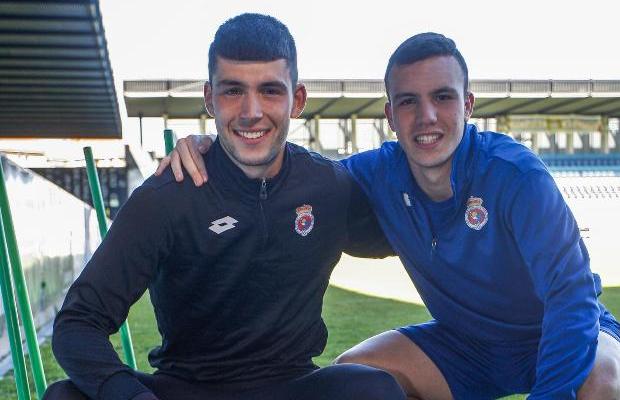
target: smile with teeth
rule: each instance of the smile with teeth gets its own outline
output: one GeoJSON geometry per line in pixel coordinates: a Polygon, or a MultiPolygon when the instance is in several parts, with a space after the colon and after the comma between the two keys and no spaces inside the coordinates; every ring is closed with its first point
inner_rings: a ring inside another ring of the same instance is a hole
{"type": "Polygon", "coordinates": [[[246,131],[236,130],[235,132],[244,138],[249,139],[256,139],[260,138],[265,135],[268,131],[269,130],[251,131],[246,131]]]}
{"type": "Polygon", "coordinates": [[[420,144],[431,144],[436,142],[440,139],[441,135],[439,134],[423,134],[425,135],[420,135],[415,137],[415,141],[420,144]]]}

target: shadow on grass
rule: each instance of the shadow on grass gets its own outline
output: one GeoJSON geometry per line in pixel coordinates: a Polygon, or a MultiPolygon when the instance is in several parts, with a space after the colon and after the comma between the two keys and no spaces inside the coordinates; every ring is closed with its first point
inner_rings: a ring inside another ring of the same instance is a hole
{"type": "MultiPolygon", "coordinates": [[[[431,316],[423,306],[365,295],[330,286],[325,297],[323,315],[330,334],[324,354],[314,359],[319,366],[329,365],[333,359],[345,350],[371,336],[400,326],[427,321],[431,316]]],[[[148,296],[144,297],[131,308],[129,320],[139,370],[149,372],[153,370],[148,364],[147,357],[149,351],[160,343],[160,337],[156,327],[153,311],[148,296]]],[[[67,377],[55,361],[48,341],[41,349],[48,384],[67,377]]],[[[610,311],[620,317],[620,287],[605,288],[602,300],[610,311]]],[[[0,380],[0,400],[17,399],[13,377],[10,375],[0,380]]],[[[121,355],[119,335],[113,335],[112,342],[121,355]]],[[[525,398],[524,396],[512,396],[504,399],[516,400],[525,398]]],[[[32,383],[32,376],[28,379],[32,383]]],[[[33,391],[32,398],[36,398],[33,391]]]]}

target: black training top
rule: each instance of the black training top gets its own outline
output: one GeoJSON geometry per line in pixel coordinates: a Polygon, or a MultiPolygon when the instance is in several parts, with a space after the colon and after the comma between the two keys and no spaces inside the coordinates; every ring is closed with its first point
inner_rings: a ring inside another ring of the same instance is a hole
{"type": "Polygon", "coordinates": [[[343,250],[354,255],[380,257],[392,253],[363,194],[342,165],[287,142],[282,170],[271,180],[250,179],[228,158],[217,140],[205,157],[210,178],[206,185],[196,188],[190,178],[176,184],[170,170],[159,177],[151,177],[135,191],[120,211],[102,243],[69,291],[54,324],[53,349],[58,361],[78,388],[93,398],[129,399],[146,389],[119,360],[108,339],[126,318],[130,307],[148,288],[163,342],[148,355],[151,365],[163,373],[220,386],[250,387],[297,376],[315,368],[312,359],[323,351],[328,336],[321,315],[322,301],[329,277],[343,250]]]}

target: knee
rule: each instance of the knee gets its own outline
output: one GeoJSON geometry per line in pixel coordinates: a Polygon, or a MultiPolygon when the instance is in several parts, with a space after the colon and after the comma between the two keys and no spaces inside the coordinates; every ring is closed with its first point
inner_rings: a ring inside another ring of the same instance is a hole
{"type": "Polygon", "coordinates": [[[42,400],[89,400],[83,393],[79,391],[73,383],[69,380],[63,380],[54,383],[47,388],[43,396],[42,400]]]}
{"type": "Polygon", "coordinates": [[[406,396],[403,390],[395,378],[389,373],[383,370],[363,365],[351,364],[343,364],[342,367],[348,369],[349,380],[347,378],[347,384],[343,387],[344,393],[341,393],[342,398],[360,400],[377,400],[392,399],[396,400],[400,399],[405,400],[406,396]]]}
{"type": "Polygon", "coordinates": [[[365,379],[365,383],[362,394],[363,392],[365,396],[364,399],[373,400],[398,399],[407,399],[403,389],[394,377],[389,373],[383,370],[375,369],[372,373],[368,373],[368,375],[365,379]]]}
{"type": "Polygon", "coordinates": [[[620,400],[620,366],[617,360],[609,359],[595,366],[579,391],[578,398],[592,400],[596,399],[607,400],[620,400]]]}
{"type": "Polygon", "coordinates": [[[373,366],[372,359],[368,355],[354,349],[352,349],[343,353],[336,358],[333,363],[336,364],[357,364],[368,365],[373,366]]]}

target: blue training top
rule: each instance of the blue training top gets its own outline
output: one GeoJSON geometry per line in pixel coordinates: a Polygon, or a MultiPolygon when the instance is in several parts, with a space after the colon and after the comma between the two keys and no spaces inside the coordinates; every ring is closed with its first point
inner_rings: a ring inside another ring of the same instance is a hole
{"type": "Polygon", "coordinates": [[[406,155],[397,142],[387,142],[379,149],[352,156],[343,162],[368,195],[388,239],[401,259],[432,316],[440,323],[455,327],[464,334],[488,341],[503,342],[540,339],[535,383],[530,398],[576,398],[576,392],[593,367],[598,334],[600,279],[590,271],[588,254],[573,216],[551,176],[540,159],[527,148],[506,135],[490,132],[480,132],[472,125],[467,125],[452,161],[451,183],[454,196],[446,202],[433,203],[420,189],[410,171],[406,155]]]}

